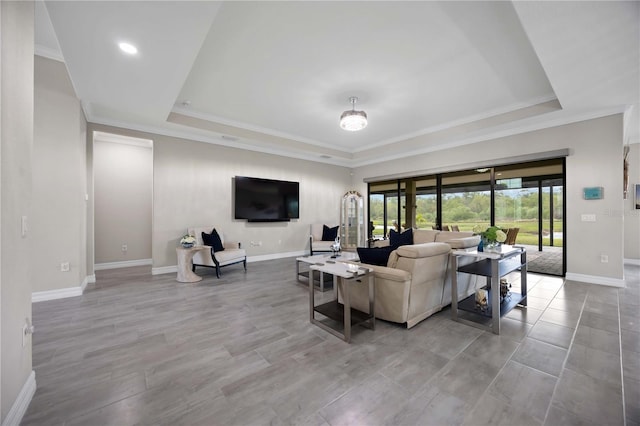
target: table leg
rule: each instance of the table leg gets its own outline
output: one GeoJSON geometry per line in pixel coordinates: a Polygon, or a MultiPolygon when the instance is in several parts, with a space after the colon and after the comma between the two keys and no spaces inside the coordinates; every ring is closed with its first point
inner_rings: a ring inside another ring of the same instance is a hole
{"type": "Polygon", "coordinates": [[[375,282],[373,273],[368,273],[369,295],[369,312],[371,316],[371,328],[375,331],[375,282]]]}
{"type": "Polygon", "coordinates": [[[457,255],[451,255],[451,271],[452,275],[451,282],[451,311],[453,320],[457,320],[458,316],[458,303],[457,280],[457,255]]]}
{"type": "Polygon", "coordinates": [[[351,330],[351,318],[349,289],[350,285],[346,283],[346,279],[341,277],[338,279],[342,282],[343,290],[343,297],[344,319],[344,331],[345,341],[350,344],[351,330]]]}
{"type": "Polygon", "coordinates": [[[313,323],[314,321],[314,290],[313,275],[313,271],[311,268],[309,271],[309,300],[310,306],[309,304],[310,312],[310,322],[313,323]]]}
{"type": "Polygon", "coordinates": [[[520,304],[527,307],[527,301],[526,297],[527,293],[527,267],[526,254],[526,250],[523,250],[521,254],[521,294],[523,298],[520,304]]]}
{"type": "Polygon", "coordinates": [[[492,316],[492,330],[494,334],[500,334],[500,286],[499,265],[499,261],[496,259],[491,259],[491,294],[492,316]]]}
{"type": "Polygon", "coordinates": [[[320,288],[321,292],[324,292],[324,274],[321,270],[320,272],[320,288]]]}

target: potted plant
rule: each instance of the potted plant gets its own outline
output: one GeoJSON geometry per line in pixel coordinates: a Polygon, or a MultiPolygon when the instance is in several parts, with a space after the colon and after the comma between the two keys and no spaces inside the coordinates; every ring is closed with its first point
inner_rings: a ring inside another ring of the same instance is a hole
{"type": "Polygon", "coordinates": [[[481,236],[481,240],[478,247],[478,251],[501,251],[501,244],[505,242],[507,236],[505,232],[498,227],[494,226],[489,227],[484,230],[480,225],[476,225],[473,229],[474,234],[481,236]]]}
{"type": "Polygon", "coordinates": [[[197,239],[193,236],[188,234],[186,235],[185,235],[181,238],[180,243],[184,248],[190,248],[194,246],[197,239]]]}

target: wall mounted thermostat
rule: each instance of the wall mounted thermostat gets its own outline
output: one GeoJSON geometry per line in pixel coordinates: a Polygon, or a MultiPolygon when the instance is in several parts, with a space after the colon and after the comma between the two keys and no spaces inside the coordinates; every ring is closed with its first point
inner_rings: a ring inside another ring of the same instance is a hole
{"type": "Polygon", "coordinates": [[[586,200],[598,200],[603,199],[603,187],[586,187],[584,188],[583,189],[583,198],[586,200]]]}

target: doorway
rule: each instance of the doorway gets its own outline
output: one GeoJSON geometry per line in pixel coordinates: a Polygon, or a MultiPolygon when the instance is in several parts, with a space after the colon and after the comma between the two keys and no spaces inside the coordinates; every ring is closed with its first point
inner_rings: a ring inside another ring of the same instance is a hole
{"type": "Polygon", "coordinates": [[[153,180],[153,142],[149,140],[95,131],[93,135],[94,222],[94,269],[99,270],[152,264],[152,202],[153,180]]]}

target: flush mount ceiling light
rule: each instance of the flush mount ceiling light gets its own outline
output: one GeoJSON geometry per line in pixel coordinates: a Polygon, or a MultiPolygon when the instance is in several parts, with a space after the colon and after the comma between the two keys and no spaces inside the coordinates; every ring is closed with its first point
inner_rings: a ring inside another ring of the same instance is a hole
{"type": "Polygon", "coordinates": [[[367,114],[363,111],[355,111],[355,104],[359,98],[355,97],[350,97],[349,100],[352,105],[352,110],[345,111],[341,114],[340,121],[340,127],[345,130],[350,131],[358,131],[364,129],[367,125],[367,114]]]}
{"type": "Polygon", "coordinates": [[[138,51],[136,47],[133,45],[129,43],[124,42],[120,42],[118,45],[121,50],[126,53],[131,55],[135,55],[138,51]]]}

